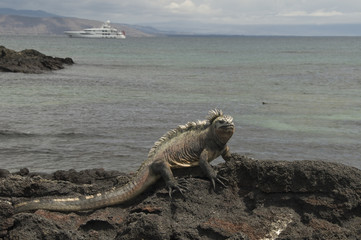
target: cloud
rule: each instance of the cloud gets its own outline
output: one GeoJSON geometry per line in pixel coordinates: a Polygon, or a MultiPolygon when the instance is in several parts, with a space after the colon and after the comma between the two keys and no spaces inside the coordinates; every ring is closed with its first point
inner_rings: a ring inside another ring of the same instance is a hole
{"type": "Polygon", "coordinates": [[[278,16],[287,17],[332,17],[345,15],[341,12],[337,11],[330,11],[318,10],[313,12],[299,11],[294,11],[278,14],[278,16]]]}
{"type": "Polygon", "coordinates": [[[340,16],[344,15],[344,14],[338,11],[330,11],[328,12],[321,10],[313,12],[308,16],[317,17],[327,17],[340,16]]]}
{"type": "Polygon", "coordinates": [[[180,1],[174,1],[165,6],[164,8],[174,14],[200,14],[205,15],[214,14],[218,12],[220,12],[211,8],[211,6],[205,3],[199,4],[194,3],[192,0],[184,0],[180,1]]]}
{"type": "Polygon", "coordinates": [[[172,2],[164,8],[167,8],[173,11],[193,11],[195,8],[196,7],[194,3],[190,0],[185,0],[185,1],[180,3],[174,2],[172,2]]]}

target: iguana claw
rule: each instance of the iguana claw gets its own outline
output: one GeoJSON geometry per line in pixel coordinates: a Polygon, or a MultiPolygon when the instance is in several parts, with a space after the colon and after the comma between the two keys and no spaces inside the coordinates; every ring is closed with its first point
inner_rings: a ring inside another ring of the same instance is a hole
{"type": "Polygon", "coordinates": [[[182,184],[186,183],[186,180],[183,179],[179,181],[179,183],[175,182],[176,181],[172,182],[174,181],[168,183],[167,185],[169,193],[169,197],[172,198],[172,195],[173,191],[179,191],[184,198],[184,191],[187,191],[188,189],[187,187],[179,184],[180,183],[182,183],[182,184]]]}
{"type": "Polygon", "coordinates": [[[212,185],[214,190],[215,190],[216,186],[216,182],[220,183],[223,187],[227,187],[226,186],[223,181],[229,182],[228,181],[227,179],[223,177],[218,175],[219,176],[214,177],[216,178],[211,178],[212,185]]]}

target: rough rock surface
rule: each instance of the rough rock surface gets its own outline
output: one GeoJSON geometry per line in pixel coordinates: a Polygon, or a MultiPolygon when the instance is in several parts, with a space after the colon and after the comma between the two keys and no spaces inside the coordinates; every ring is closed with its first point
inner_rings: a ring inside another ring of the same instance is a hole
{"type": "Polygon", "coordinates": [[[183,195],[174,192],[172,200],[170,199],[162,181],[131,202],[123,205],[109,207],[92,211],[64,213],[41,210],[14,214],[13,204],[31,197],[60,196],[91,194],[118,185],[124,184],[128,179],[129,175],[97,169],[77,172],[73,170],[56,172],[50,175],[30,173],[24,169],[17,173],[10,174],[7,170],[0,171],[0,239],[147,239],[227,239],[231,240],[242,239],[360,239],[361,233],[361,170],[339,164],[316,161],[260,161],[233,154],[231,159],[217,167],[221,175],[228,178],[227,188],[218,185],[216,191],[212,190],[210,182],[202,176],[198,168],[182,169],[174,173],[180,178],[185,178],[188,190],[183,195]]]}
{"type": "Polygon", "coordinates": [[[0,46],[0,72],[11,72],[34,73],[41,73],[45,71],[63,69],[65,64],[70,65],[74,63],[71,58],[62,58],[47,56],[35,50],[31,49],[27,49],[19,52],[9,49],[5,48],[4,46],[0,46]]]}

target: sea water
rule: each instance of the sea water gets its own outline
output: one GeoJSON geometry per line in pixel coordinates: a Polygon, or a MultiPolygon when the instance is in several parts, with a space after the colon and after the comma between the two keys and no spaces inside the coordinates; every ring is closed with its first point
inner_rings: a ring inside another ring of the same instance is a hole
{"type": "Polygon", "coordinates": [[[49,172],[61,169],[105,168],[106,170],[135,171],[147,155],[154,142],[165,133],[181,124],[205,118],[209,110],[217,108],[234,117],[236,132],[229,142],[230,151],[260,159],[293,160],[322,160],[341,163],[361,168],[361,37],[175,37],[129,38],[122,40],[81,39],[50,36],[0,36],[0,45],[16,50],[35,49],[47,55],[72,58],[76,63],[61,70],[40,74],[0,73],[0,167],[13,171],[26,167],[33,171],[49,172]]]}

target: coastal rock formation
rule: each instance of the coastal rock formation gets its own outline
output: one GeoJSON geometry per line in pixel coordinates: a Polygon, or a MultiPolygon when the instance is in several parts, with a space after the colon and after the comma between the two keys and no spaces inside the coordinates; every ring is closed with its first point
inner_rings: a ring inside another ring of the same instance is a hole
{"type": "Polygon", "coordinates": [[[27,49],[19,52],[9,49],[5,48],[4,46],[0,46],[0,72],[11,72],[34,73],[41,73],[45,71],[63,69],[65,64],[70,65],[74,63],[71,58],[62,58],[47,56],[35,50],[31,49],[27,49]]]}
{"type": "Polygon", "coordinates": [[[175,172],[176,177],[185,179],[187,190],[183,196],[178,192],[170,199],[162,181],[128,204],[109,207],[92,211],[64,213],[40,210],[15,214],[12,204],[34,197],[76,196],[95,193],[127,182],[131,176],[114,171],[109,172],[101,169],[88,170],[78,172],[74,170],[56,172],[52,174],[43,174],[29,173],[25,168],[17,173],[10,173],[5,170],[0,171],[0,238],[8,239],[205,239],[358,239],[361,235],[361,170],[340,164],[317,161],[261,161],[234,154],[227,162],[220,164],[216,167],[221,175],[228,178],[227,188],[218,185],[214,192],[211,185],[198,168],[180,169],[175,172]]]}

